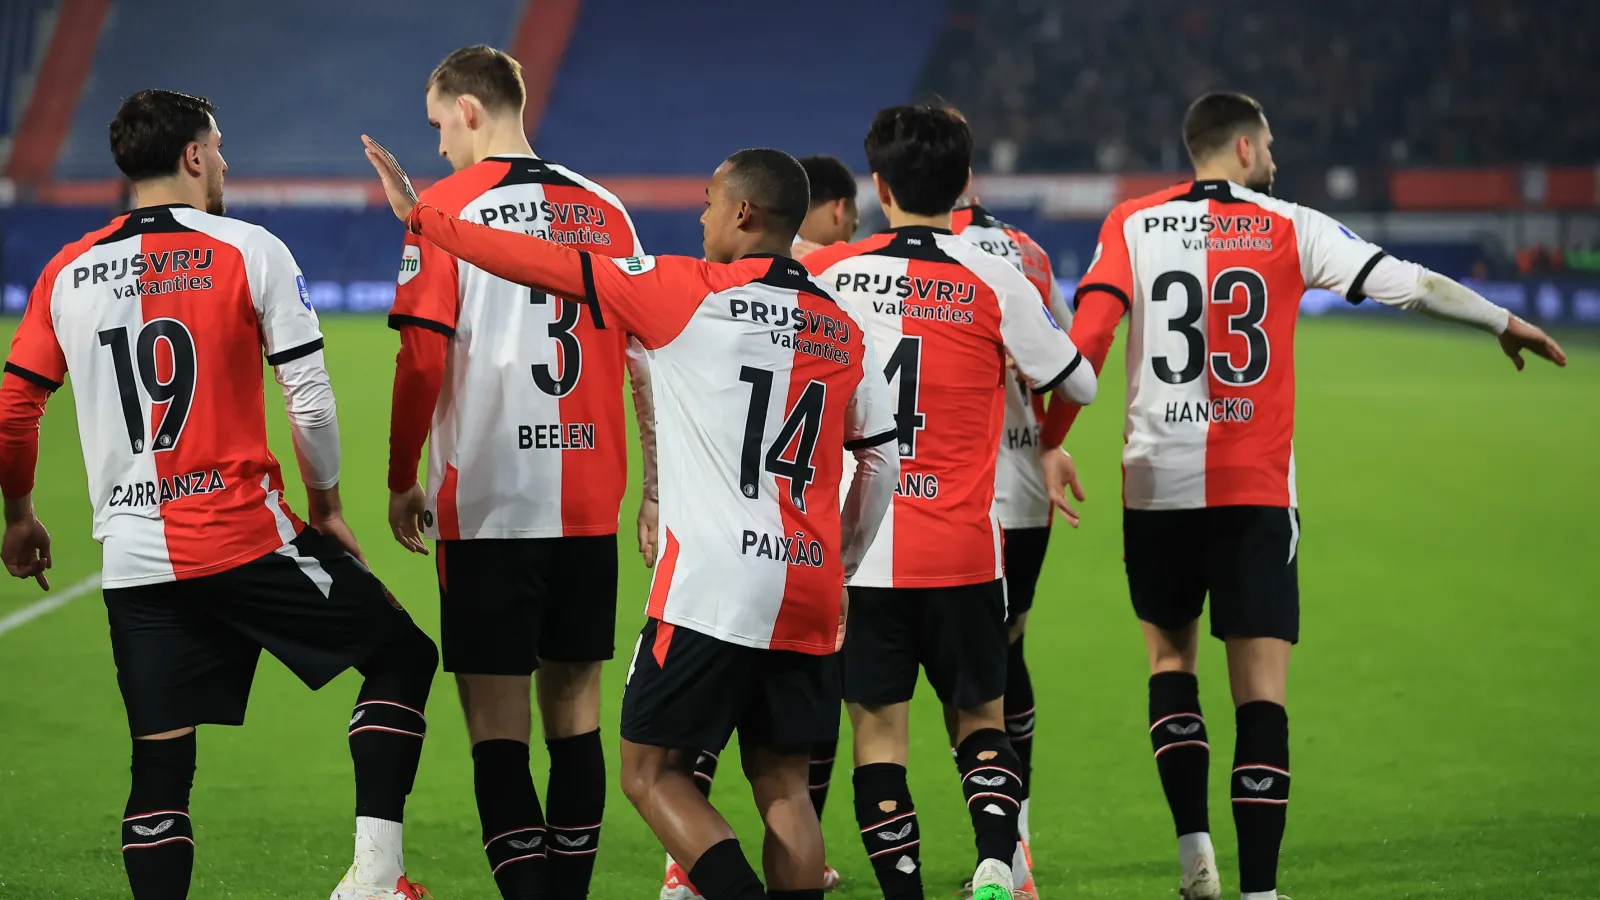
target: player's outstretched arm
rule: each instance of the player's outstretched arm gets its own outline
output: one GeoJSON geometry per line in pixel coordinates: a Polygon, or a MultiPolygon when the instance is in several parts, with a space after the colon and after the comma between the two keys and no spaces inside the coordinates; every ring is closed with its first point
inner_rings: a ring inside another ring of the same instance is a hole
{"type": "Polygon", "coordinates": [[[1524,349],[1564,367],[1567,357],[1558,344],[1544,332],[1454,280],[1414,263],[1384,256],[1373,264],[1362,286],[1364,295],[1377,302],[1440,319],[1470,326],[1496,335],[1503,351],[1519,371],[1525,366],[1521,353],[1524,349]]]}

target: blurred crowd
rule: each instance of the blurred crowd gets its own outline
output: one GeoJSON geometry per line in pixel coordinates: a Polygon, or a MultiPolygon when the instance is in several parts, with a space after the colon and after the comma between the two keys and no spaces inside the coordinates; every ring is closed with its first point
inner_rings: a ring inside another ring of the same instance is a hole
{"type": "Polygon", "coordinates": [[[968,114],[983,145],[977,163],[987,171],[1168,171],[1185,165],[1178,125],[1188,101],[1207,90],[1241,90],[1262,100],[1274,131],[1280,163],[1319,168],[1334,165],[1485,165],[1526,162],[1582,164],[1600,161],[1600,0],[1347,0],[1341,3],[1261,3],[1254,0],[956,0],[938,45],[919,81],[919,99],[944,98],[968,114]]]}

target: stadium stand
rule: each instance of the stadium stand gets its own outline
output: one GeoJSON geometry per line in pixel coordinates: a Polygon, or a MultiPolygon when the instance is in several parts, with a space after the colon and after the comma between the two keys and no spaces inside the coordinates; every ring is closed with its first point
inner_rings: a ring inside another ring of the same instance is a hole
{"type": "Polygon", "coordinates": [[[1600,5],[1588,0],[1549,0],[1534,5],[1502,0],[1353,0],[1336,4],[1264,4],[1247,0],[1216,0],[1201,5],[1180,0],[1106,0],[1094,4],[1015,0],[957,0],[918,83],[918,94],[945,98],[968,112],[987,151],[978,156],[986,167],[1023,171],[1175,171],[1186,162],[1174,127],[1189,100],[1205,90],[1238,89],[1257,96],[1269,111],[1284,167],[1325,168],[1330,165],[1485,165],[1526,162],[1593,163],[1600,148],[1600,117],[1554,113],[1587,108],[1600,77],[1600,5]]]}
{"type": "MultiPolygon", "coordinates": [[[[22,113],[20,97],[24,94],[41,48],[40,31],[54,4],[45,0],[7,0],[0,8],[0,142],[7,142],[22,113]]],[[[0,146],[0,163],[4,163],[5,149],[0,146]]]]}

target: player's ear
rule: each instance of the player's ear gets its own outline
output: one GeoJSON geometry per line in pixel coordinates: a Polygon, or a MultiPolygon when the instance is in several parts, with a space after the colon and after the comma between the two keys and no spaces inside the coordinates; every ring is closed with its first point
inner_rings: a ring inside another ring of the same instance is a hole
{"type": "Polygon", "coordinates": [[[185,147],[180,158],[180,168],[184,174],[198,177],[203,174],[202,155],[202,148],[198,141],[191,141],[185,147]]]}
{"type": "Polygon", "coordinates": [[[964,197],[971,190],[973,179],[973,170],[969,167],[967,174],[966,181],[962,189],[961,193],[964,197]]]}
{"type": "Polygon", "coordinates": [[[467,94],[457,95],[454,102],[464,122],[469,129],[476,128],[478,123],[475,105],[467,94]]]}
{"type": "Polygon", "coordinates": [[[893,197],[887,185],[878,173],[874,172],[872,176],[873,181],[881,206],[886,210],[890,208],[894,205],[893,197]]]}

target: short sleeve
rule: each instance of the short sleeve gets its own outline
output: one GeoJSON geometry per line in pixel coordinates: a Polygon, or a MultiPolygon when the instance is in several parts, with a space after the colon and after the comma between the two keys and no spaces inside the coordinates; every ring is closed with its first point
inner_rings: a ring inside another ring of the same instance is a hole
{"type": "Polygon", "coordinates": [[[51,310],[54,283],[60,269],[53,266],[46,269],[31,292],[26,309],[14,335],[4,370],[34,384],[51,391],[61,388],[67,371],[66,361],[55,331],[51,310]]]}
{"type": "Polygon", "coordinates": [[[261,328],[267,362],[274,367],[323,349],[323,338],[305,279],[287,246],[275,236],[262,229],[255,232],[249,246],[247,271],[252,300],[261,328]]]}
{"type": "MultiPolygon", "coordinates": [[[[849,451],[867,449],[893,440],[898,434],[889,386],[882,367],[876,357],[872,342],[863,334],[863,375],[853,394],[846,414],[845,429],[845,448],[849,451]]],[[[858,319],[856,328],[861,331],[858,319]]]]}
{"type": "Polygon", "coordinates": [[[1387,254],[1379,247],[1364,240],[1330,216],[1315,210],[1297,206],[1294,212],[1295,230],[1300,252],[1303,275],[1307,288],[1321,288],[1343,296],[1353,304],[1365,299],[1364,282],[1378,261],[1387,254]]]}
{"type": "Polygon", "coordinates": [[[1103,223],[1096,248],[1088,268],[1080,280],[1074,295],[1072,306],[1075,310],[1084,296],[1093,291],[1108,293],[1120,300],[1126,312],[1131,309],[1131,299],[1134,294],[1134,281],[1131,258],[1125,231],[1126,215],[1119,209],[1113,211],[1103,223]]]}
{"type": "Polygon", "coordinates": [[[685,327],[702,301],[714,291],[709,278],[711,264],[681,256],[639,256],[615,258],[583,253],[582,260],[585,289],[594,321],[601,328],[619,328],[637,337],[646,349],[656,350],[671,342],[685,327]]]}
{"type": "Polygon", "coordinates": [[[455,258],[421,236],[408,232],[403,245],[393,304],[388,319],[389,327],[397,329],[406,325],[415,325],[452,337],[458,322],[459,304],[459,263],[455,258]]]}

